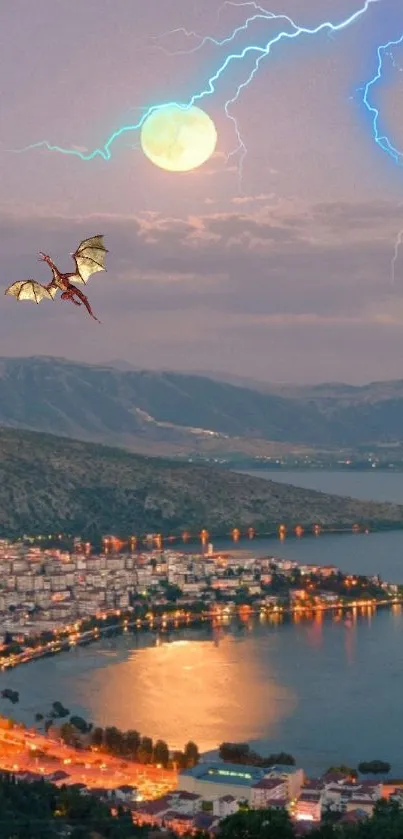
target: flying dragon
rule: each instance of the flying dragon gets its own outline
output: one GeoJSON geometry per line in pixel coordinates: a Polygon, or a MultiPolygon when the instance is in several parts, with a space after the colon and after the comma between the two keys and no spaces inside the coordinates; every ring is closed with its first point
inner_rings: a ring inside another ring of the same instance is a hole
{"type": "Polygon", "coordinates": [[[70,301],[77,306],[84,305],[91,317],[100,323],[93,313],[87,297],[73,282],[86,284],[90,276],[96,272],[105,270],[105,259],[108,252],[103,243],[103,235],[99,235],[83,240],[75,252],[71,255],[76,263],[76,271],[72,273],[61,273],[49,255],[40,252],[39,261],[45,262],[51,269],[53,277],[49,285],[43,285],[32,279],[15,282],[6,289],[5,294],[13,296],[18,300],[29,300],[38,304],[45,299],[54,300],[58,291],[62,292],[61,299],[70,301]]]}

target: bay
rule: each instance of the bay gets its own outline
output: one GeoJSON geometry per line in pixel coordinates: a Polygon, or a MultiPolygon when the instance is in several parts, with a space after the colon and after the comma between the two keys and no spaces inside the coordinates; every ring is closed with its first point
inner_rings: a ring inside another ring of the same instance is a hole
{"type": "MultiPolygon", "coordinates": [[[[204,750],[214,749],[223,740],[248,741],[263,752],[291,751],[306,771],[314,775],[335,763],[346,762],[356,765],[361,760],[381,759],[391,762],[393,775],[403,775],[403,731],[401,725],[401,697],[403,693],[403,611],[398,606],[371,614],[367,612],[338,619],[329,615],[310,621],[265,622],[257,619],[245,624],[234,621],[220,628],[185,629],[167,636],[127,634],[24,666],[0,675],[0,688],[7,686],[20,691],[20,702],[10,713],[32,723],[35,711],[47,711],[54,700],[60,700],[71,710],[98,724],[138,729],[141,733],[166,740],[171,747],[181,747],[191,738],[204,750]]],[[[403,582],[403,531],[380,533],[289,537],[282,543],[275,539],[217,543],[216,547],[289,557],[303,563],[333,564],[355,573],[380,573],[385,580],[403,582]]],[[[287,472],[274,476],[271,469],[266,478],[360,498],[403,502],[403,475],[384,473],[287,472]]],[[[3,700],[2,709],[10,708],[3,700]]]]}

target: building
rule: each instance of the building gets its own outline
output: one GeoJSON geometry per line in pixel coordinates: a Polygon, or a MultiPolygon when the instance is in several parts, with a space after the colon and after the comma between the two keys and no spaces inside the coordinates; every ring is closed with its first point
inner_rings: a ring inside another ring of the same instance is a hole
{"type": "Polygon", "coordinates": [[[270,778],[284,780],[287,786],[287,799],[291,801],[299,797],[305,778],[303,770],[293,766],[277,764],[265,769],[264,774],[265,778],[270,778]]]}
{"type": "Polygon", "coordinates": [[[346,813],[353,812],[359,810],[369,816],[372,816],[374,811],[376,801],[365,796],[360,796],[359,794],[351,797],[351,799],[346,803],[346,807],[345,809],[346,813]]]}
{"type": "Polygon", "coordinates": [[[137,800],[138,793],[137,788],[131,785],[122,785],[115,790],[115,798],[123,803],[129,803],[137,800]]]}
{"type": "Polygon", "coordinates": [[[201,811],[202,807],[202,799],[200,795],[181,790],[178,790],[173,793],[170,793],[169,796],[172,808],[176,811],[185,812],[185,813],[194,815],[201,811]]]}
{"type": "Polygon", "coordinates": [[[221,820],[225,818],[234,814],[239,809],[238,804],[235,798],[231,795],[225,795],[219,798],[218,798],[213,801],[213,815],[221,820]]]}
{"type": "Polygon", "coordinates": [[[287,800],[288,794],[288,785],[286,780],[278,778],[263,778],[254,785],[251,790],[251,795],[250,804],[253,809],[263,809],[274,806],[278,801],[287,800]]]}
{"type": "Polygon", "coordinates": [[[323,804],[334,810],[344,811],[355,809],[364,809],[368,812],[372,812],[375,802],[381,798],[383,794],[383,786],[382,782],[374,781],[364,781],[360,782],[347,782],[325,783],[325,787],[323,795],[323,804]]]}
{"type": "Polygon", "coordinates": [[[304,820],[314,822],[320,822],[322,814],[322,792],[318,790],[316,791],[303,791],[301,794],[295,807],[294,816],[296,820],[304,820]]]}
{"type": "Polygon", "coordinates": [[[237,801],[244,801],[251,802],[253,786],[264,778],[267,770],[254,766],[216,762],[200,763],[191,769],[183,770],[179,775],[177,788],[201,795],[204,801],[212,801],[227,796],[231,796],[237,801]]]}

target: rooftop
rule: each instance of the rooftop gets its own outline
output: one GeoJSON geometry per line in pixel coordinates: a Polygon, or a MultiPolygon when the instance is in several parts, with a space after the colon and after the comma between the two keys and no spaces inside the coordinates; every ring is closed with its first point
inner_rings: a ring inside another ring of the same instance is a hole
{"type": "Polygon", "coordinates": [[[325,785],[323,781],[315,779],[310,779],[312,780],[307,781],[302,789],[303,792],[320,791],[324,790],[325,785]]]}
{"type": "Polygon", "coordinates": [[[213,815],[206,813],[201,813],[196,814],[193,820],[193,824],[196,829],[202,830],[207,830],[218,820],[213,815]]]}
{"type": "Polygon", "coordinates": [[[164,820],[168,822],[168,821],[172,820],[185,822],[189,822],[193,821],[193,816],[185,813],[173,810],[170,810],[164,813],[164,820]]]}
{"type": "Polygon", "coordinates": [[[134,808],[136,813],[143,814],[152,816],[156,816],[165,812],[168,810],[169,804],[165,797],[162,799],[152,800],[144,802],[138,805],[134,808]]]}
{"type": "Polygon", "coordinates": [[[259,767],[240,764],[225,763],[217,762],[211,762],[207,763],[200,763],[190,769],[184,770],[180,773],[180,777],[192,777],[200,781],[243,786],[251,786],[263,779],[267,771],[259,767]]]}
{"type": "Polygon", "coordinates": [[[177,790],[173,793],[172,797],[175,798],[177,797],[184,801],[195,801],[201,798],[199,794],[181,790],[177,790]]]}
{"type": "Polygon", "coordinates": [[[287,775],[292,775],[298,771],[297,767],[288,765],[276,764],[265,768],[265,773],[266,775],[273,772],[280,774],[287,775]]]}
{"type": "Polygon", "coordinates": [[[264,789],[268,790],[270,789],[274,789],[278,787],[282,787],[285,782],[279,778],[264,778],[259,781],[253,785],[255,789],[264,789]]]}

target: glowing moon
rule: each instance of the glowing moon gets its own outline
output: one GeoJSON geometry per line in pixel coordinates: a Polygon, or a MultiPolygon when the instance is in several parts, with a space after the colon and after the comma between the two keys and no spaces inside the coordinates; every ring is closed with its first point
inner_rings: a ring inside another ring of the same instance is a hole
{"type": "Polygon", "coordinates": [[[141,135],[141,146],[148,159],[157,166],[168,171],[179,172],[189,171],[199,167],[209,159],[215,150],[217,139],[217,132],[214,124],[210,117],[202,110],[194,106],[186,110],[175,106],[166,106],[151,113],[142,126],[141,135]]]}

